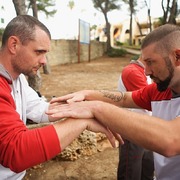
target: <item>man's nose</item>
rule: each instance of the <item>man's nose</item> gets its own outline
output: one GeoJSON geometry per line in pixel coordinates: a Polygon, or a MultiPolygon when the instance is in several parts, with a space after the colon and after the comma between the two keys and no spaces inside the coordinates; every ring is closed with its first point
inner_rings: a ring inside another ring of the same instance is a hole
{"type": "Polygon", "coordinates": [[[148,76],[152,74],[152,70],[147,66],[145,66],[144,72],[145,70],[145,75],[148,76]]]}
{"type": "Polygon", "coordinates": [[[43,55],[41,59],[40,58],[40,62],[43,66],[44,65],[47,63],[47,59],[46,55],[43,55]]]}

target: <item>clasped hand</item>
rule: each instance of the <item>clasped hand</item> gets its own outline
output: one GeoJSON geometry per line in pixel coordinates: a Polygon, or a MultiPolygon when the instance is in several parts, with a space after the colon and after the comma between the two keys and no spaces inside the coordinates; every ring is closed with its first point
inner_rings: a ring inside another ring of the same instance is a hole
{"type": "Polygon", "coordinates": [[[77,93],[74,93],[66,95],[61,97],[55,98],[52,99],[50,103],[51,105],[49,109],[46,113],[53,119],[69,118],[80,119],[93,119],[97,122],[98,126],[95,126],[97,127],[91,125],[91,128],[89,129],[89,121],[87,121],[87,129],[93,131],[94,132],[101,132],[105,134],[113,146],[114,146],[115,143],[113,141],[109,133],[113,134],[116,140],[117,139],[119,142],[119,144],[123,144],[124,143],[120,135],[116,133],[111,131],[108,127],[106,127],[101,123],[96,118],[94,114],[94,109],[99,102],[100,101],[84,101],[84,97],[86,97],[81,93],[77,93]],[[102,131],[102,128],[103,130],[104,128],[108,131],[102,131]]]}

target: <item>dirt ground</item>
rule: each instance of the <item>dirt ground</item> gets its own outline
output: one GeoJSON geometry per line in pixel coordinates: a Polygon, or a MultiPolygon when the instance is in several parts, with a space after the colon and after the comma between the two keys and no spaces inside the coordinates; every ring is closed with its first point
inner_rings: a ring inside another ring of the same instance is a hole
{"type": "MultiPolygon", "coordinates": [[[[73,64],[61,65],[51,67],[51,73],[48,75],[42,74],[42,84],[41,93],[49,100],[54,96],[60,96],[72,92],[84,89],[93,89],[116,90],[119,75],[123,67],[128,64],[130,59],[133,55],[127,55],[126,57],[120,58],[114,58],[104,57],[94,60],[90,62],[73,64]]],[[[100,179],[115,180],[116,178],[118,158],[118,148],[112,149],[107,142],[107,146],[105,145],[104,150],[88,157],[82,157],[75,161],[63,161],[55,158],[47,162],[34,167],[28,170],[24,180],[102,180],[100,179]]]]}

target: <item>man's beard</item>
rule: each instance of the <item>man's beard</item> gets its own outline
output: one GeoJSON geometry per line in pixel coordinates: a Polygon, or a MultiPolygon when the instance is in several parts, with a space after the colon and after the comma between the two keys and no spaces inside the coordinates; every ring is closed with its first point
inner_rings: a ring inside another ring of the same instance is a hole
{"type": "MultiPolygon", "coordinates": [[[[163,81],[160,80],[157,84],[156,82],[158,91],[163,92],[161,91],[165,91],[168,87],[170,83],[172,77],[170,76],[169,76],[163,81]]],[[[154,78],[150,76],[152,79],[154,78]]]]}
{"type": "MultiPolygon", "coordinates": [[[[164,57],[165,63],[166,61],[167,68],[169,71],[169,75],[165,80],[161,81],[160,79],[158,83],[157,84],[156,82],[157,86],[158,91],[163,92],[161,91],[165,91],[168,87],[170,83],[174,73],[174,69],[171,61],[169,58],[170,57],[166,57],[165,59],[164,57]]],[[[153,76],[149,76],[152,78],[153,80],[153,76]]]]}

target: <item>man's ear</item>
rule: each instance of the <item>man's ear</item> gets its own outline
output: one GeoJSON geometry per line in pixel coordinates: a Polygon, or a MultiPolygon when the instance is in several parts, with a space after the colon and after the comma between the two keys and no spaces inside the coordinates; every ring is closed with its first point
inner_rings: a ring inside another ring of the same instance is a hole
{"type": "Polygon", "coordinates": [[[176,49],[175,52],[176,57],[176,61],[180,61],[180,49],[176,49]]]}
{"type": "Polygon", "coordinates": [[[8,48],[9,50],[12,54],[16,54],[16,51],[18,47],[20,42],[18,38],[15,36],[10,36],[7,43],[8,44],[8,48]]]}
{"type": "Polygon", "coordinates": [[[176,66],[179,66],[180,64],[180,49],[176,49],[175,52],[176,57],[176,61],[175,62],[176,66]]]}

